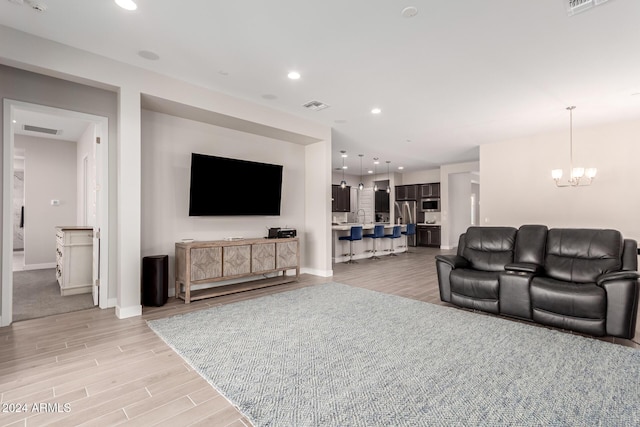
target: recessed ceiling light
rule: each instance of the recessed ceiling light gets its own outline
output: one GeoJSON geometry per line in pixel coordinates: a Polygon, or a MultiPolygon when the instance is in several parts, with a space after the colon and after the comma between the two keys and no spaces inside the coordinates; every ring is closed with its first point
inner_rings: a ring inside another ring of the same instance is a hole
{"type": "Polygon", "coordinates": [[[379,108],[373,108],[371,111],[372,114],[380,114],[382,110],[379,108]]]}
{"type": "Polygon", "coordinates": [[[132,0],[115,0],[115,3],[122,8],[126,10],[132,11],[137,9],[137,4],[132,0]]]}
{"type": "Polygon", "coordinates": [[[145,59],[154,61],[159,59],[160,58],[159,55],[154,52],[145,50],[142,50],[138,52],[138,54],[139,56],[145,59]]]}
{"type": "Polygon", "coordinates": [[[13,124],[17,123],[17,120],[12,120],[12,123],[15,123],[13,124]]]}
{"type": "Polygon", "coordinates": [[[369,174],[373,174],[373,170],[368,170],[367,173],[369,174]]]}
{"type": "Polygon", "coordinates": [[[405,168],[403,166],[399,166],[398,168],[399,170],[403,170],[405,168]]]}
{"type": "Polygon", "coordinates": [[[292,71],[287,74],[289,75],[287,75],[289,79],[296,80],[300,79],[301,76],[299,72],[296,71],[292,71]]]}
{"type": "Polygon", "coordinates": [[[413,6],[409,6],[409,7],[404,8],[401,13],[402,16],[406,18],[411,18],[417,15],[418,11],[416,7],[413,6]]]}

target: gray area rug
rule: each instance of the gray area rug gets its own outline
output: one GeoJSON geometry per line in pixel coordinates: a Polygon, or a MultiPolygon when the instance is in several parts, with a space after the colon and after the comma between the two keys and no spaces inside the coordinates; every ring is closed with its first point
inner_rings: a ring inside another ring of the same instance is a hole
{"type": "Polygon", "coordinates": [[[94,307],[92,294],[60,296],[60,288],[57,282],[55,269],[42,269],[17,272],[13,272],[13,321],[17,321],[48,316],[86,309],[94,307]]]}
{"type": "Polygon", "coordinates": [[[148,322],[150,327],[257,426],[550,426],[623,426],[640,425],[640,351],[634,349],[566,333],[334,283],[329,283],[148,322]]]}

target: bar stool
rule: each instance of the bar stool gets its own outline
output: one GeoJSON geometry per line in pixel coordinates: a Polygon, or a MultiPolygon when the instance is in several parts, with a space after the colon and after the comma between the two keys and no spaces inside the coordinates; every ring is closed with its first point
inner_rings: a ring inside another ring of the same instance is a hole
{"type": "Polygon", "coordinates": [[[394,253],[394,239],[400,238],[401,236],[401,226],[396,224],[393,228],[393,230],[392,234],[388,234],[383,237],[391,239],[391,249],[388,250],[392,253],[390,253],[390,256],[396,256],[398,255],[394,253]]]}
{"type": "Polygon", "coordinates": [[[365,234],[363,237],[375,239],[373,241],[373,255],[370,259],[381,259],[376,255],[377,253],[377,240],[384,237],[384,225],[375,225],[374,227],[374,231],[373,233],[365,234]]]}
{"type": "Polygon", "coordinates": [[[412,223],[410,223],[406,225],[406,230],[401,233],[402,234],[406,236],[406,249],[407,247],[406,253],[409,253],[409,236],[414,236],[416,233],[416,224],[412,223]]]}
{"type": "Polygon", "coordinates": [[[339,240],[345,241],[347,240],[350,242],[349,247],[350,251],[349,253],[350,259],[345,263],[352,264],[358,263],[355,261],[353,261],[353,241],[362,240],[363,234],[362,232],[363,228],[362,226],[352,226],[350,230],[350,236],[339,236],[339,240]]]}

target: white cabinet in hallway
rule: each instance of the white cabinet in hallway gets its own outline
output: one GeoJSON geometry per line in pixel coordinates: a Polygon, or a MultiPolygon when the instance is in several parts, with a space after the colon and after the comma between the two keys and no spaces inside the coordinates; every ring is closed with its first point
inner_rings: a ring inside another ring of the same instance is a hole
{"type": "Polygon", "coordinates": [[[93,244],[93,228],[89,227],[67,226],[56,227],[56,238],[57,242],[56,257],[57,261],[56,272],[56,276],[63,296],[92,292],[93,244]]]}

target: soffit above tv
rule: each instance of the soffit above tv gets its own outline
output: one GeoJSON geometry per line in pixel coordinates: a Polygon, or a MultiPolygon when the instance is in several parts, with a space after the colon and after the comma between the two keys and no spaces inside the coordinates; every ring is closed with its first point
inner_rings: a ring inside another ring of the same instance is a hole
{"type": "Polygon", "coordinates": [[[182,118],[210,124],[253,134],[302,145],[309,145],[321,141],[320,139],[297,133],[273,127],[227,115],[172,101],[149,95],[142,95],[141,100],[141,106],[145,109],[182,118]]]}

